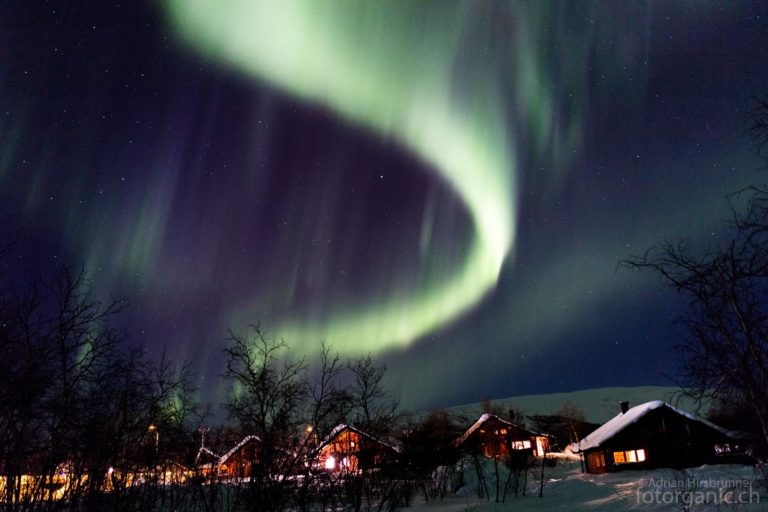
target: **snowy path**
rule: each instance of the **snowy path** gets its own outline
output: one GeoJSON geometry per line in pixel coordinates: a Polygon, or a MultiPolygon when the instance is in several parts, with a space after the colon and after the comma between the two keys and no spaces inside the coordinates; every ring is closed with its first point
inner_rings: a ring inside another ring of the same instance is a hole
{"type": "Polygon", "coordinates": [[[759,485],[753,468],[746,466],[705,466],[682,472],[667,469],[647,471],[628,471],[621,473],[597,475],[582,474],[577,463],[572,461],[559,463],[555,468],[547,468],[543,498],[537,497],[538,481],[529,478],[528,496],[509,497],[506,503],[495,503],[476,499],[472,481],[459,491],[458,495],[448,497],[443,502],[427,503],[420,501],[405,510],[409,512],[443,511],[447,512],[578,511],[623,511],[627,510],[670,511],[688,510],[705,512],[716,511],[768,511],[768,492],[759,485]],[[696,501],[686,510],[683,496],[696,501]],[[733,503],[741,499],[742,503],[733,503]]]}

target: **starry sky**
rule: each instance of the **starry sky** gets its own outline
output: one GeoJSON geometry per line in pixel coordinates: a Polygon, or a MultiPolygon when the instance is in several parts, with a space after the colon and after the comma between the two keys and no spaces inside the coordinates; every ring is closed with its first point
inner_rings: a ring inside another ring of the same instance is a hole
{"type": "Polygon", "coordinates": [[[206,399],[221,398],[225,332],[258,322],[312,362],[323,339],[349,358],[371,353],[388,368],[389,386],[407,408],[435,407],[511,395],[621,385],[667,384],[675,373],[673,321],[685,306],[654,277],[616,267],[620,261],[664,239],[685,237],[702,249],[727,236],[725,195],[762,177],[744,130],[751,99],[768,93],[768,5],[756,2],[354,1],[165,0],[144,2],[5,0],[0,17],[0,237],[19,240],[3,264],[12,280],[53,272],[62,262],[86,268],[96,294],[125,297],[130,306],[118,321],[131,340],[191,362],[206,399]]]}

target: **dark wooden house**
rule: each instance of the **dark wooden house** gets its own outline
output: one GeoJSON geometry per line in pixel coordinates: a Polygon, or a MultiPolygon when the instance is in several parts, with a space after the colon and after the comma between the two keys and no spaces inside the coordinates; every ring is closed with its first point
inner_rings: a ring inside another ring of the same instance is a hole
{"type": "Polygon", "coordinates": [[[678,468],[725,462],[733,462],[744,456],[740,441],[732,434],[718,426],[693,414],[661,401],[651,401],[631,408],[623,401],[620,413],[578,442],[573,451],[583,454],[586,472],[595,473],[619,471],[627,469],[643,469],[665,467],[678,468]]]}
{"type": "Polygon", "coordinates": [[[492,414],[484,414],[456,441],[456,445],[478,452],[489,458],[499,458],[507,456],[514,452],[527,451],[536,456],[542,456],[549,448],[549,437],[545,434],[532,431],[492,414]]]}
{"type": "Polygon", "coordinates": [[[334,428],[328,436],[322,440],[313,452],[312,457],[316,468],[336,473],[354,473],[360,470],[385,466],[398,460],[399,454],[398,448],[391,444],[378,439],[350,425],[341,424],[334,428]]]}
{"type": "Polygon", "coordinates": [[[254,467],[259,461],[259,452],[261,441],[259,437],[254,435],[247,436],[219,459],[218,464],[218,475],[223,478],[247,478],[252,476],[254,467]]]}
{"type": "Polygon", "coordinates": [[[194,468],[203,476],[208,477],[216,474],[218,470],[218,464],[221,457],[216,454],[205,446],[201,446],[196,455],[194,461],[194,468]]]}

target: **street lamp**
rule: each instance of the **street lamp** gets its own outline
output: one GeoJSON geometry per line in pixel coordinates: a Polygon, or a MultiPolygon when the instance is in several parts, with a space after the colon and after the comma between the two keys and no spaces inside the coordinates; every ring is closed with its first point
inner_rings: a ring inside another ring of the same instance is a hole
{"type": "Polygon", "coordinates": [[[155,447],[156,455],[159,451],[159,431],[155,425],[151,423],[148,427],[148,431],[149,433],[153,433],[155,438],[155,447]]]}

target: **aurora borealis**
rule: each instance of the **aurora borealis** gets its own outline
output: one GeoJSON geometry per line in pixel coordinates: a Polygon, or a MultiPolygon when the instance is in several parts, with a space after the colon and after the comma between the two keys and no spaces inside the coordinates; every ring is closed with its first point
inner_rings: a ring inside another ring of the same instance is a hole
{"type": "MultiPolygon", "coordinates": [[[[321,104],[345,119],[375,132],[371,136],[389,136],[433,168],[463,202],[475,228],[465,260],[456,270],[407,289],[386,291],[387,299],[331,315],[328,319],[299,318],[275,329],[289,339],[328,339],[343,352],[379,350],[406,344],[450,320],[474,304],[494,285],[512,243],[515,205],[513,145],[495,79],[494,67],[478,66],[471,73],[485,77],[481,85],[470,84],[462,99],[451,91],[455,62],[454,48],[460,44],[463,5],[404,4],[401,9],[390,10],[386,5],[349,2],[327,5],[304,1],[283,3],[240,1],[219,3],[182,1],[170,2],[171,17],[185,38],[201,49],[308,102],[321,104]],[[401,26],[397,38],[375,27],[401,26]],[[426,24],[409,27],[403,20],[422,19],[426,24]]],[[[423,226],[428,239],[430,226],[423,226]]]]}
{"type": "Polygon", "coordinates": [[[757,164],[741,132],[750,97],[768,94],[766,6],[717,2],[365,2],[164,0],[160,2],[9,3],[0,23],[0,224],[4,238],[18,232],[19,242],[6,268],[15,275],[48,271],[61,261],[85,265],[97,290],[128,298],[125,329],[132,338],[192,361],[204,388],[220,374],[225,330],[257,322],[311,360],[323,339],[347,356],[371,353],[389,366],[392,385],[405,404],[416,407],[474,401],[484,397],[600,386],[662,383],[664,372],[672,372],[670,322],[681,306],[651,278],[616,269],[618,261],[667,237],[685,236],[702,245],[717,240],[727,210],[722,196],[756,179],[757,164]]]}

